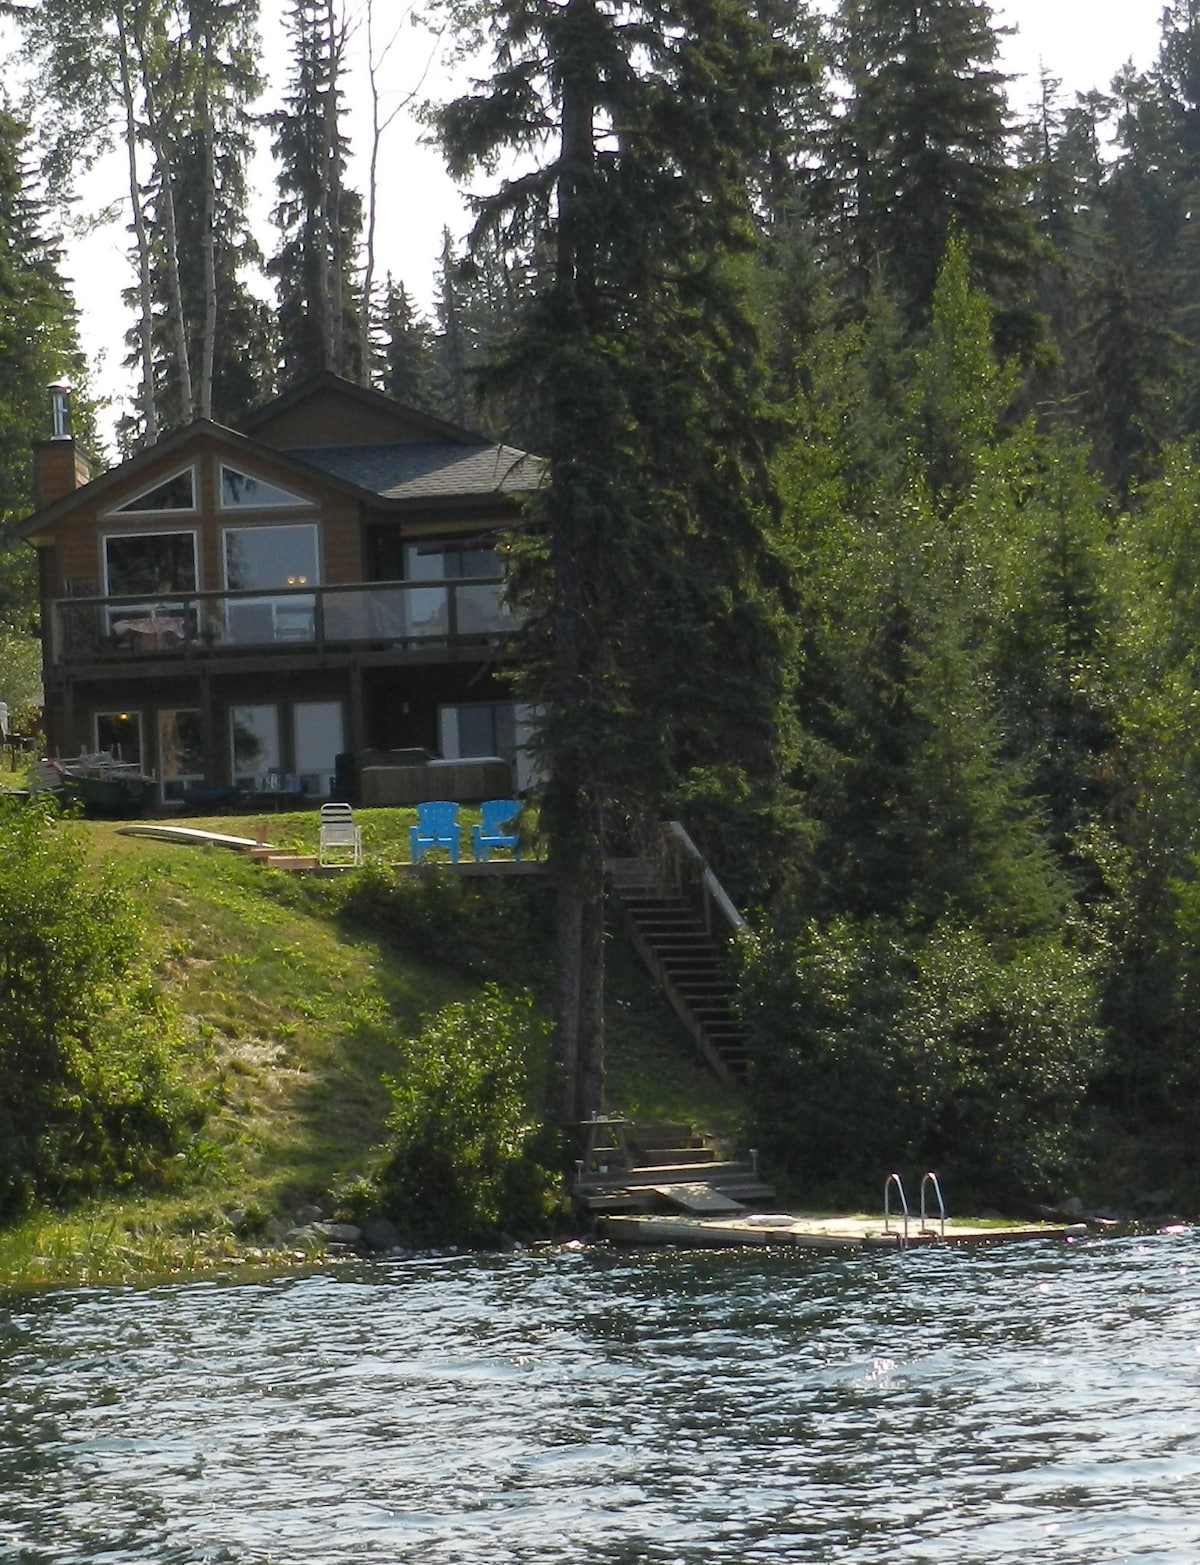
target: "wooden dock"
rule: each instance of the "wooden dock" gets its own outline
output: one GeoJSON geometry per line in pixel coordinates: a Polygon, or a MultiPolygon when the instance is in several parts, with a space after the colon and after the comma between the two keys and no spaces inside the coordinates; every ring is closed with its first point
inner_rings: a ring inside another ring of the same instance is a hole
{"type": "Polygon", "coordinates": [[[947,1218],[922,1227],[910,1217],[906,1226],[904,1219],[860,1216],[838,1217],[770,1213],[711,1216],[666,1213],[598,1215],[598,1234],[616,1243],[707,1248],[764,1247],[817,1251],[897,1250],[916,1247],[981,1245],[1007,1241],[1043,1239],[1063,1240],[1087,1236],[1096,1231],[1089,1223],[996,1223],[947,1218]]]}

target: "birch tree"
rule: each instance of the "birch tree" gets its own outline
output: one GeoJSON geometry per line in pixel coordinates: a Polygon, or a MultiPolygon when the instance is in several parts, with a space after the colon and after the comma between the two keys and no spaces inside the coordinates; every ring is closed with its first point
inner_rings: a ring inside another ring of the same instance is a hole
{"type": "Polygon", "coordinates": [[[233,417],[258,396],[227,386],[264,361],[265,313],[253,309],[243,275],[261,262],[247,226],[245,169],[249,153],[247,107],[261,88],[256,64],[258,0],[47,0],[22,16],[27,54],[37,64],[39,96],[53,111],[43,126],[47,172],[57,193],[68,196],[102,153],[124,141],[137,281],[126,297],[137,317],[131,340],[140,382],[137,440],[153,440],[162,429],[200,416],[233,417]]]}

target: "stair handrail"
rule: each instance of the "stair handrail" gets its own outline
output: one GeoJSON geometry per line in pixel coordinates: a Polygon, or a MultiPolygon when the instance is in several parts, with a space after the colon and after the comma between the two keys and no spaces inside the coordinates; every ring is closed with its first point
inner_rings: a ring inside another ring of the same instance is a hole
{"type": "Polygon", "coordinates": [[[739,936],[748,929],[748,925],[681,822],[672,820],[663,823],[663,841],[674,868],[676,882],[682,881],[682,871],[686,867],[695,872],[700,885],[706,931],[711,938],[714,932],[714,910],[720,914],[732,937],[739,936]]]}

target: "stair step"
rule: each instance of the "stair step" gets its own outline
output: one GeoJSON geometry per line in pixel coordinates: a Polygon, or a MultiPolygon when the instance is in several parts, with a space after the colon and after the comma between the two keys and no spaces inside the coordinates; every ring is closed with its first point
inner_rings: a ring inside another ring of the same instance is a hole
{"type": "MultiPolygon", "coordinates": [[[[737,986],[730,974],[726,948],[713,934],[690,898],[666,893],[648,873],[644,861],[628,858],[606,864],[609,885],[619,902],[629,934],[711,1067],[733,1082],[747,1073],[749,1052],[744,1028],[736,1008],[737,986]]],[[[700,1158],[677,1137],[675,1147],[659,1146],[656,1153],[678,1159],[677,1168],[703,1168],[705,1181],[721,1180],[719,1161],[700,1158]]],[[[658,1163],[652,1172],[669,1182],[669,1164],[658,1163]]],[[[640,1183],[648,1168],[638,1156],[636,1172],[640,1183]]]]}
{"type": "Polygon", "coordinates": [[[633,1166],[637,1168],[652,1167],[660,1167],[664,1162],[671,1166],[697,1166],[716,1162],[716,1153],[710,1148],[695,1148],[673,1147],[671,1148],[655,1148],[652,1152],[666,1154],[651,1159],[649,1148],[645,1158],[636,1159],[633,1166]]]}
{"type": "Polygon", "coordinates": [[[685,934],[692,938],[714,946],[710,931],[698,922],[690,922],[676,918],[665,918],[650,919],[634,916],[630,921],[634,927],[647,934],[685,934]]]}
{"type": "Polygon", "coordinates": [[[630,1126],[626,1131],[626,1140],[629,1145],[648,1149],[656,1146],[671,1147],[687,1144],[696,1145],[698,1140],[690,1126],[676,1123],[655,1124],[630,1126]]]}
{"type": "Polygon", "coordinates": [[[646,924],[640,921],[635,921],[635,928],[641,937],[651,943],[670,941],[675,943],[686,942],[701,948],[707,947],[715,950],[711,941],[702,927],[692,927],[671,923],[646,924]]]}
{"type": "MultiPolygon", "coordinates": [[[[617,1188],[632,1188],[672,1182],[689,1182],[694,1177],[697,1165],[690,1163],[642,1165],[635,1168],[607,1174],[583,1173],[578,1181],[578,1188],[593,1191],[617,1188]]],[[[729,1161],[714,1161],[703,1165],[704,1182],[724,1188],[727,1183],[752,1181],[757,1177],[749,1164],[729,1161]]]]}

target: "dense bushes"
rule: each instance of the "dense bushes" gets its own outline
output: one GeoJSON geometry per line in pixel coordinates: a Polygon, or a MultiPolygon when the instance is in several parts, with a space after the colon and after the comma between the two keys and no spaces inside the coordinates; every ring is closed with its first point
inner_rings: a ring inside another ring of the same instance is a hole
{"type": "Polygon", "coordinates": [[[543,1054],[547,1025],[536,1017],[529,994],[508,994],[488,983],[477,998],[452,1004],[428,1019],[418,1036],[402,1044],[399,1069],[385,1080],[394,1102],[388,1121],[389,1136],[375,1177],[380,1205],[412,1242],[476,1242],[502,1232],[542,1232],[556,1202],[557,1177],[542,1164],[555,1153],[531,1108],[530,1074],[543,1054]]]}
{"type": "Polygon", "coordinates": [[[154,985],[143,955],[141,922],[131,897],[84,860],[82,844],[70,825],[32,807],[0,803],[0,1216],[18,1212],[40,1199],[59,1200],[151,1175],[177,1144],[189,1112],[189,1102],[174,1077],[170,1054],[178,1023],[154,985]]]}
{"type": "Polygon", "coordinates": [[[470,881],[431,868],[427,874],[399,875],[385,866],[375,866],[346,879],[339,903],[345,917],[379,932],[402,949],[426,961],[444,965],[469,977],[513,983],[548,983],[553,899],[544,882],[470,881]]]}
{"type": "Polygon", "coordinates": [[[997,1202],[1052,1192],[1072,1166],[1079,1109],[1101,1052],[1093,974],[1084,957],[1049,938],[1027,940],[1013,952],[1001,954],[972,929],[942,923],[923,939],[887,920],[841,918],[807,926],[793,941],[764,939],[745,945],[744,997],[757,1059],[752,1088],[761,1151],[803,1191],[856,1202],[874,1198],[886,1172],[936,1169],[957,1201],[997,1202]]]}

